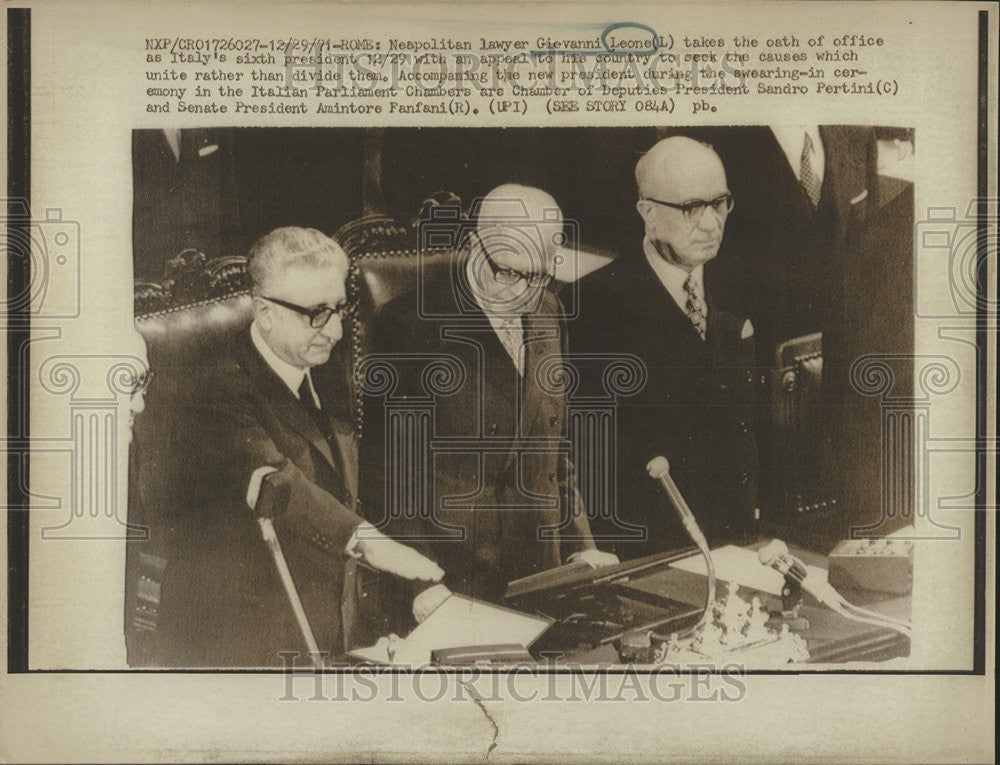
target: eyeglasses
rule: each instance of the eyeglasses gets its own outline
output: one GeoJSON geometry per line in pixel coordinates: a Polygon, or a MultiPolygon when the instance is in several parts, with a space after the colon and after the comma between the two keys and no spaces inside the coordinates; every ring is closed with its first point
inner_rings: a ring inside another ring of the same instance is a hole
{"type": "Polygon", "coordinates": [[[129,390],[131,396],[135,396],[145,391],[155,374],[152,370],[146,369],[137,375],[131,375],[129,390]]]}
{"type": "Polygon", "coordinates": [[[732,210],[734,206],[734,197],[728,193],[709,201],[701,200],[695,200],[681,204],[668,202],[649,197],[642,197],[648,201],[667,207],[680,210],[686,222],[693,223],[700,220],[705,210],[710,207],[721,217],[727,216],[732,210]]]}
{"type": "Polygon", "coordinates": [[[552,280],[553,274],[546,272],[526,273],[513,269],[501,266],[495,262],[484,247],[482,247],[483,254],[496,282],[509,287],[522,281],[532,287],[547,285],[552,280]]]}
{"type": "Polygon", "coordinates": [[[341,303],[334,307],[324,306],[313,308],[307,308],[278,299],[262,296],[263,299],[294,311],[308,317],[310,326],[315,329],[322,329],[335,314],[341,319],[351,311],[348,302],[341,303]]]}

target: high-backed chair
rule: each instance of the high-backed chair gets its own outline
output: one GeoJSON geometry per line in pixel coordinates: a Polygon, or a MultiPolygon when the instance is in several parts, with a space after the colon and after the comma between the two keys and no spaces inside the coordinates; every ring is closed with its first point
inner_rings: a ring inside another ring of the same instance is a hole
{"type": "Polygon", "coordinates": [[[780,524],[813,516],[828,515],[836,510],[837,499],[830,480],[831,454],[822,405],[823,361],[822,333],[815,333],[781,343],[777,348],[771,374],[771,397],[767,430],[763,435],[768,441],[765,468],[771,473],[766,483],[771,492],[764,499],[765,521],[780,524]]]}

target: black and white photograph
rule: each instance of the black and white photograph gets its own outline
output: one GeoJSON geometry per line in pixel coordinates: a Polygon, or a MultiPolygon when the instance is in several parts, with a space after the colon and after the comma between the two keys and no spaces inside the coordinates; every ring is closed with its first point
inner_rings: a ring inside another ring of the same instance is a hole
{"type": "Polygon", "coordinates": [[[985,2],[563,2],[282,2],[25,0],[4,9],[6,112],[3,323],[6,352],[0,757],[4,762],[994,762],[997,305],[997,4],[985,2]]]}
{"type": "Polygon", "coordinates": [[[909,655],[913,494],[892,490],[908,478],[913,438],[900,411],[891,461],[880,460],[886,425],[870,375],[887,367],[892,386],[912,387],[913,186],[905,171],[917,148],[913,129],[893,127],[783,125],[719,128],[138,130],[133,133],[135,314],[151,362],[130,458],[129,524],[149,529],[148,539],[128,542],[126,626],[130,666],[265,667],[408,657],[405,635],[433,624],[443,643],[423,646],[445,662],[542,660],[587,665],[743,658],[773,668],[787,662],[873,660],[909,655]],[[467,645],[451,645],[460,627],[434,615],[450,598],[544,618],[528,645],[504,640],[503,610],[467,645]],[[703,561],[715,549],[722,575],[703,561]]]}

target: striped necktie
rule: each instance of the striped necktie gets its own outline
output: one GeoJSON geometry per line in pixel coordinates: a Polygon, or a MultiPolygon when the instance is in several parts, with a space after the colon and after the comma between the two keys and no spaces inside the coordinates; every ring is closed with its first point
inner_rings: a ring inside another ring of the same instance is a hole
{"type": "Polygon", "coordinates": [[[808,133],[805,133],[800,168],[800,182],[814,209],[818,206],[821,192],[821,183],[814,170],[812,165],[813,143],[811,138],[808,133]]]}

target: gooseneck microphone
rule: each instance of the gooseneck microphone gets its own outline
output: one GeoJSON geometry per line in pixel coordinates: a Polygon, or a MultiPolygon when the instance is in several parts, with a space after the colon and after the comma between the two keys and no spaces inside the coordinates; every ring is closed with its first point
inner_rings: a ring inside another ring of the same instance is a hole
{"type": "Polygon", "coordinates": [[[669,462],[665,457],[659,456],[650,461],[647,465],[647,470],[652,478],[659,480],[667,495],[685,527],[692,538],[698,546],[707,548],[707,541],[687,503],[670,474],[669,462]]]}
{"type": "Polygon", "coordinates": [[[669,462],[664,456],[658,456],[649,462],[646,467],[650,476],[660,482],[685,528],[705,559],[708,578],[708,590],[705,609],[699,622],[682,634],[689,634],[709,620],[716,595],[716,575],[707,540],[699,526],[691,510],[670,474],[669,462]]]}

